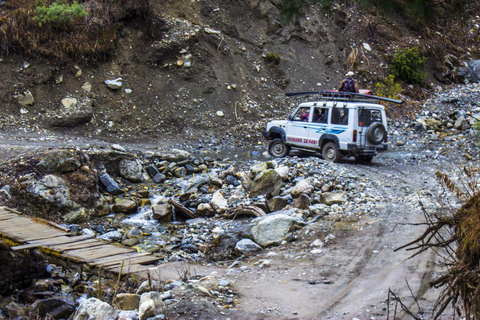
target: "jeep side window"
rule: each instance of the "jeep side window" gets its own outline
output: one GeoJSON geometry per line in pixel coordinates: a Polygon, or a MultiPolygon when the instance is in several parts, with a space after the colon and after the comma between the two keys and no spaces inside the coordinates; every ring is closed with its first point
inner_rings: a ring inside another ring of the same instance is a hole
{"type": "Polygon", "coordinates": [[[338,108],[334,107],[332,109],[331,124],[337,124],[344,125],[348,125],[348,109],[346,108],[338,108]]]}
{"type": "Polygon", "coordinates": [[[308,107],[301,107],[303,108],[299,108],[295,114],[292,120],[295,121],[308,121],[309,117],[309,112],[310,108],[308,107]]]}
{"type": "Polygon", "coordinates": [[[382,115],[380,110],[372,109],[359,109],[359,113],[358,124],[359,126],[366,127],[370,126],[373,122],[382,122],[382,115]]]}
{"type": "Polygon", "coordinates": [[[321,123],[327,123],[328,115],[328,109],[326,108],[315,108],[312,120],[312,122],[321,123]]]}

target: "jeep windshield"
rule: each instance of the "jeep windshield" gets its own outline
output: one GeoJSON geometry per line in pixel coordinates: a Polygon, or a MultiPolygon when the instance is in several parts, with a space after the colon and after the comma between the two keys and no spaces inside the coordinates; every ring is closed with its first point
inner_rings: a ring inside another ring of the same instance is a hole
{"type": "Polygon", "coordinates": [[[383,123],[382,122],[382,113],[380,109],[375,109],[359,108],[358,117],[358,125],[362,127],[369,127],[372,123],[377,122],[383,123]]]}

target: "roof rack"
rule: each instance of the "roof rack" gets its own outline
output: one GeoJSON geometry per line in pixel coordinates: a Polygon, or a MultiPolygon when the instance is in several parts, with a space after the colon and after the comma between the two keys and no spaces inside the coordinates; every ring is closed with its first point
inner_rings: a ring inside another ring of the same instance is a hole
{"type": "Polygon", "coordinates": [[[404,102],[401,100],[393,99],[389,98],[357,93],[347,92],[325,91],[308,91],[306,92],[297,92],[285,93],[286,96],[290,97],[302,95],[321,95],[323,99],[331,101],[361,102],[375,102],[379,100],[384,101],[400,104],[404,102]]]}

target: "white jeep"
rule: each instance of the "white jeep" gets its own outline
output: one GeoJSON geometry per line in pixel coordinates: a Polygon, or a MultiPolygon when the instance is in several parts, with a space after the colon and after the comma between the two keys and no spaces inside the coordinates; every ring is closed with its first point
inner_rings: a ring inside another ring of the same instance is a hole
{"type": "Polygon", "coordinates": [[[320,101],[301,103],[286,120],[277,120],[268,122],[264,136],[270,141],[268,151],[274,157],[283,157],[289,154],[291,148],[320,153],[325,160],[336,162],[343,156],[353,156],[359,161],[370,162],[378,152],[387,150],[387,121],[384,106],[378,103],[379,100],[397,103],[402,103],[402,101],[381,97],[354,93],[338,92],[303,92],[299,93],[287,93],[286,96],[292,96],[306,94],[316,94],[321,96],[320,101]]]}

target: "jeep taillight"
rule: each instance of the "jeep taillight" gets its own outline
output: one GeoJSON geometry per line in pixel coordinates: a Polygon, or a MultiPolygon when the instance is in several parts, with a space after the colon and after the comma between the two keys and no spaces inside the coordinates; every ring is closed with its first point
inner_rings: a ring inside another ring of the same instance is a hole
{"type": "Polygon", "coordinates": [[[389,134],[385,133],[385,137],[384,142],[387,143],[388,139],[388,135],[389,134]]]}
{"type": "Polygon", "coordinates": [[[357,142],[357,130],[353,130],[353,140],[352,138],[353,142],[357,142]]]}

